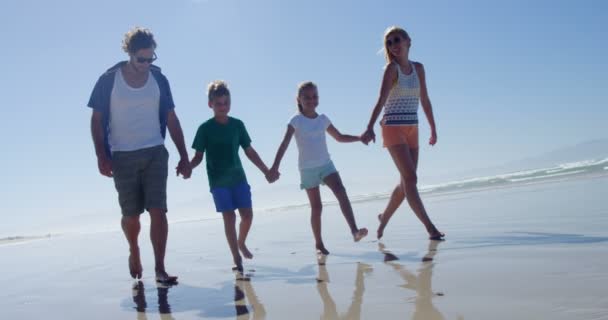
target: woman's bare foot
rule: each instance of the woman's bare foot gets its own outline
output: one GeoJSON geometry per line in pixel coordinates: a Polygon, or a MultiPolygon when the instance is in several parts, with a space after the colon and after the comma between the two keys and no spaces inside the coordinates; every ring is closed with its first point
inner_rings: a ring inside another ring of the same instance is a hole
{"type": "Polygon", "coordinates": [[[128,259],[130,274],[133,279],[140,279],[142,278],[143,268],[141,264],[140,258],[138,250],[132,250],[130,254],[128,259]]]}
{"type": "Polygon", "coordinates": [[[316,250],[318,254],[327,255],[331,254],[330,253],[324,246],[323,244],[319,245],[316,245],[316,250]]]}
{"type": "Polygon", "coordinates": [[[355,242],[357,242],[359,241],[366,236],[367,236],[368,232],[367,228],[362,228],[360,229],[354,233],[353,234],[353,238],[355,242]]]}
{"type": "Polygon", "coordinates": [[[387,225],[383,223],[382,218],[382,212],[381,214],[377,214],[379,215],[377,216],[380,223],[378,228],[377,231],[377,239],[381,239],[383,237],[383,233],[384,229],[386,226],[387,225]]]}
{"type": "Polygon", "coordinates": [[[156,281],[163,284],[175,284],[178,278],[177,276],[172,276],[168,274],[165,270],[157,270],[156,273],[156,281]]]}
{"type": "Polygon", "coordinates": [[[252,253],[248,250],[247,246],[243,243],[238,245],[239,249],[243,255],[246,259],[252,259],[253,257],[252,253]]]}
{"type": "Polygon", "coordinates": [[[445,234],[441,232],[433,225],[427,230],[429,233],[429,239],[431,240],[440,241],[444,240],[445,234]]]}

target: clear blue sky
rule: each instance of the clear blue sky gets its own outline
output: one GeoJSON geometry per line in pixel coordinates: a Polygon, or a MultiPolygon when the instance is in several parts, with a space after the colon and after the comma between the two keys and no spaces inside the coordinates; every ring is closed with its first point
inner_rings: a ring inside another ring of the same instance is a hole
{"type": "MultiPolygon", "coordinates": [[[[188,147],[199,124],[212,115],[205,102],[205,85],[216,78],[228,81],[233,95],[232,116],[243,119],[263,160],[271,164],[288,119],[295,111],[294,99],[298,82],[312,80],[319,84],[320,112],[326,113],[340,131],[355,134],[362,133],[378,94],[384,59],[380,53],[383,31],[390,25],[403,26],[414,39],[410,59],[424,63],[430,95],[438,126],[438,144],[432,148],[425,145],[429,134],[422,112],[420,183],[462,171],[495,165],[591,139],[606,138],[608,71],[608,1],[344,1],[251,1],[197,0],[149,1],[55,1],[7,0],[0,3],[0,38],[2,42],[0,83],[6,118],[0,132],[5,141],[1,159],[4,169],[0,206],[8,220],[4,228],[41,227],[50,221],[73,222],[76,218],[94,221],[98,216],[120,216],[112,181],[98,174],[89,130],[90,110],[85,106],[97,77],[107,68],[126,57],[120,48],[124,33],[134,26],[149,27],[154,33],[158,43],[158,64],[169,78],[188,147]]],[[[397,180],[393,165],[379,140],[375,145],[329,143],[330,152],[351,194],[388,191],[397,180]]],[[[278,192],[289,190],[298,202],[306,202],[304,193],[299,192],[294,141],[282,163],[282,179],[270,187],[250,163],[245,166],[258,204],[277,204],[278,192]]],[[[198,170],[189,182],[171,178],[169,184],[170,211],[212,212],[204,170],[198,170]]],[[[167,141],[172,166],[178,159],[171,141],[167,141]]]]}

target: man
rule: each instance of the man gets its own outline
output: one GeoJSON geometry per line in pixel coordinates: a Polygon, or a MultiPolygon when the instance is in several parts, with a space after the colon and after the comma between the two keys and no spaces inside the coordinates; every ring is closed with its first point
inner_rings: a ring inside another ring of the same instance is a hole
{"type": "Polygon", "coordinates": [[[164,146],[165,133],[167,128],[179,152],[181,158],[175,171],[186,179],[191,176],[191,169],[181,127],[174,109],[174,105],[168,80],[161,72],[160,68],[151,64],[157,57],[155,53],[156,45],[153,34],[147,29],[135,28],[126,33],[123,43],[123,49],[129,56],[129,60],[120,62],[101,75],[93,90],[88,105],[92,110],[91,128],[100,174],[109,177],[113,177],[122,213],[122,228],[129,245],[130,253],[128,262],[131,276],[135,279],[141,279],[143,269],[141,264],[138,240],[140,229],[139,215],[147,209],[151,219],[150,235],[155,257],[156,281],[174,283],[178,277],[169,275],[165,269],[164,261],[168,231],[166,193],[168,170],[168,153],[164,146]]]}

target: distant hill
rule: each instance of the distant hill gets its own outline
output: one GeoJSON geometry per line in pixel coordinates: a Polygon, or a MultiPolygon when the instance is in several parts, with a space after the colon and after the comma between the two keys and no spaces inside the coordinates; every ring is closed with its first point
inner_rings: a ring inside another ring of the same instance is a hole
{"type": "Polygon", "coordinates": [[[511,171],[547,167],[553,166],[565,163],[573,162],[596,159],[608,158],[608,139],[603,139],[599,140],[588,141],[572,146],[565,147],[538,155],[507,163],[498,167],[499,168],[507,169],[511,171]]]}
{"type": "Polygon", "coordinates": [[[599,139],[584,142],[571,146],[561,148],[534,156],[524,158],[506,163],[501,165],[484,168],[480,168],[464,172],[456,175],[460,178],[464,178],[479,177],[525,170],[551,167],[561,164],[589,160],[595,160],[608,158],[608,139],[599,139]]]}

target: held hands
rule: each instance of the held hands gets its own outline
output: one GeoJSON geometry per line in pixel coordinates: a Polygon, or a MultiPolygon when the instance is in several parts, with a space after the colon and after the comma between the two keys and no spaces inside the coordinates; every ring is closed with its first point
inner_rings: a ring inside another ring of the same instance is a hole
{"type": "Polygon", "coordinates": [[[187,158],[181,158],[176,168],[176,176],[182,175],[184,180],[190,178],[192,172],[192,168],[190,162],[187,158]]]}
{"type": "Polygon", "coordinates": [[[369,142],[372,141],[375,143],[375,134],[372,128],[368,128],[361,136],[361,141],[366,145],[368,145],[369,142]]]}
{"type": "Polygon", "coordinates": [[[280,175],[280,174],[277,169],[273,167],[265,174],[266,180],[270,183],[272,183],[278,180],[280,175]]]}

